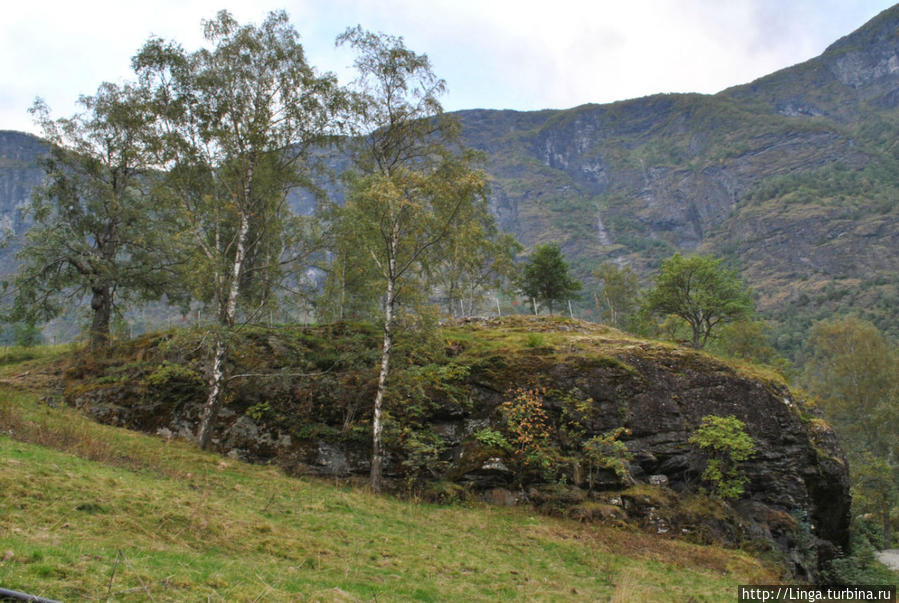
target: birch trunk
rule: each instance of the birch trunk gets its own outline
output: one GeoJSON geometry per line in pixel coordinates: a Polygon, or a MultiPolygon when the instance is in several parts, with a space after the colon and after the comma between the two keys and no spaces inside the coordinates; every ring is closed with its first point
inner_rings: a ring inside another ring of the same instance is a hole
{"type": "Polygon", "coordinates": [[[372,457],[370,479],[371,490],[375,493],[380,493],[381,489],[383,456],[381,447],[382,421],[382,405],[387,386],[392,346],[392,333],[394,314],[396,279],[396,256],[398,245],[398,233],[395,227],[392,233],[390,245],[390,255],[387,268],[387,285],[384,314],[384,337],[381,355],[381,362],[376,397],[374,402],[373,415],[372,457]]]}
{"type": "MultiPolygon", "coordinates": [[[[207,449],[221,402],[224,379],[224,368],[227,357],[227,344],[224,333],[217,330],[215,336],[215,354],[210,379],[208,397],[203,409],[198,436],[198,441],[201,449],[207,449]]],[[[241,271],[246,255],[246,249],[249,230],[249,217],[246,212],[241,212],[241,218],[228,295],[220,315],[220,321],[226,327],[232,327],[234,323],[241,271]]]]}
{"type": "Polygon", "coordinates": [[[383,428],[381,416],[383,401],[386,389],[392,346],[392,328],[394,305],[393,299],[395,283],[389,278],[387,288],[387,299],[385,303],[385,313],[384,336],[381,355],[381,360],[377,391],[373,411],[373,425],[372,458],[370,479],[372,491],[378,494],[381,490],[381,484],[383,459],[381,447],[381,436],[383,428]]]}
{"type": "Polygon", "coordinates": [[[226,343],[222,334],[217,334],[215,352],[210,383],[209,395],[203,408],[198,439],[201,449],[206,449],[210,440],[221,399],[222,387],[224,380],[224,366],[226,358],[226,343]]]}

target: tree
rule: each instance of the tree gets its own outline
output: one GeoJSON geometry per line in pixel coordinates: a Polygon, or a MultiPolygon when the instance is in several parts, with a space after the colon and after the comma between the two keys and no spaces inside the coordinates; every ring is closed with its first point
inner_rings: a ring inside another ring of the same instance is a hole
{"type": "Polygon", "coordinates": [[[639,286],[637,275],[629,266],[621,267],[611,262],[604,262],[592,273],[600,286],[599,292],[594,294],[597,310],[601,319],[607,321],[614,326],[621,327],[634,311],[637,305],[639,286]]]}
{"type": "Polygon", "coordinates": [[[22,263],[16,277],[12,319],[31,323],[57,316],[66,305],[77,304],[85,297],[90,297],[91,319],[89,335],[91,349],[97,351],[106,347],[110,337],[110,322],[120,300],[127,297],[160,298],[171,280],[169,245],[171,229],[166,207],[153,203],[149,191],[154,180],[144,134],[151,117],[145,98],[133,87],[107,84],[101,85],[95,96],[79,98],[84,111],[68,119],[51,119],[48,107],[38,99],[31,110],[50,145],[48,155],[41,160],[46,179],[34,192],[29,211],[36,222],[27,234],[18,256],[22,263]]]}
{"type": "Polygon", "coordinates": [[[853,485],[862,496],[858,499],[880,517],[886,540],[891,532],[890,517],[898,502],[896,489],[899,482],[899,357],[895,348],[872,323],[853,317],[815,324],[808,344],[804,380],[809,391],[819,397],[821,407],[840,437],[849,457],[853,485]]]}
{"type": "Polygon", "coordinates": [[[861,456],[852,463],[853,503],[856,507],[864,512],[870,512],[880,518],[882,529],[882,547],[886,549],[890,548],[892,540],[891,515],[899,504],[899,485],[897,485],[897,468],[886,459],[867,452],[862,452],[861,456]]]}
{"type": "Polygon", "coordinates": [[[706,256],[697,256],[684,257],[677,253],[662,262],[653,287],[646,294],[643,305],[643,311],[650,315],[674,315],[685,321],[692,330],[692,346],[697,349],[703,348],[718,325],[742,319],[752,315],[753,305],[749,291],[735,271],[730,271],[721,267],[721,260],[706,256]]]}
{"type": "Polygon", "coordinates": [[[519,278],[518,287],[521,293],[548,307],[549,313],[553,314],[553,303],[557,301],[563,302],[571,299],[582,287],[582,283],[572,278],[568,272],[569,268],[558,245],[553,243],[544,245],[537,245],[531,257],[524,265],[519,278]]]}
{"type": "Polygon", "coordinates": [[[289,253],[308,225],[290,213],[286,200],[288,191],[309,181],[304,159],[310,145],[321,142],[333,130],[335,115],[344,106],[333,75],[319,76],[307,62],[297,34],[283,11],[270,13],[260,26],[240,25],[224,10],[213,20],[204,22],[204,36],[212,46],[188,54],[176,43],[151,38],[132,61],[141,82],[155,102],[158,161],[168,171],[167,192],[177,199],[185,226],[183,239],[191,260],[190,278],[196,296],[213,307],[219,327],[214,333],[215,344],[208,395],[197,436],[202,447],[207,447],[221,400],[227,351],[226,329],[235,326],[241,306],[248,318],[269,302],[288,265],[298,259],[289,253]]]}
{"type": "Polygon", "coordinates": [[[492,215],[482,206],[479,214],[464,228],[456,228],[454,236],[445,239],[437,255],[437,264],[428,267],[431,281],[436,284],[446,304],[447,313],[451,316],[464,316],[473,313],[475,304],[491,291],[500,288],[514,278],[516,272],[515,257],[522,247],[513,235],[499,232],[492,215]]]}
{"type": "Polygon", "coordinates": [[[438,99],[446,84],[434,75],[428,58],[405,48],[402,38],[367,32],[356,26],[338,37],[338,44],[348,44],[357,51],[356,106],[359,114],[358,135],[353,151],[355,171],[347,175],[348,193],[345,205],[337,214],[338,228],[354,238],[339,243],[356,248],[355,258],[364,259],[379,279],[382,287],[383,337],[377,390],[373,406],[371,488],[380,492],[383,457],[381,442],[383,426],[382,409],[388,382],[397,310],[418,291],[426,289],[427,267],[435,265],[443,243],[462,231],[485,211],[486,176],[474,167],[477,154],[452,147],[457,126],[444,116],[438,99]]]}

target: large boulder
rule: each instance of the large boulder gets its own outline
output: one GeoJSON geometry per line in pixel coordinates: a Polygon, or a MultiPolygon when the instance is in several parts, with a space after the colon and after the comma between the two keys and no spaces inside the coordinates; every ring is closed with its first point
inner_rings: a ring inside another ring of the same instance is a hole
{"type": "MultiPolygon", "coordinates": [[[[740,367],[691,349],[634,339],[606,327],[577,321],[514,317],[506,319],[456,322],[421,344],[426,352],[396,358],[387,405],[385,474],[399,491],[412,487],[458,493],[501,504],[531,503],[547,512],[588,520],[641,526],[657,533],[782,551],[796,574],[814,574],[815,563],[847,550],[850,500],[847,465],[832,429],[777,377],[752,366],[740,367]],[[707,496],[701,476],[706,458],[688,439],[708,415],[739,418],[754,442],[755,452],[742,468],[747,480],[743,495],[726,502],[707,496]],[[533,387],[545,428],[541,465],[526,459],[504,406],[520,386],[533,387]],[[611,434],[627,448],[617,468],[584,454],[586,441],[611,434]]],[[[254,462],[276,462],[289,473],[362,479],[369,469],[371,403],[376,382],[377,332],[367,327],[333,325],[329,327],[244,330],[228,373],[251,376],[233,380],[211,442],[224,454],[254,462]]],[[[150,337],[129,344],[101,366],[69,373],[67,400],[103,421],[172,437],[193,433],[204,397],[202,382],[206,361],[198,334],[183,333],[163,346],[150,337]]]]}

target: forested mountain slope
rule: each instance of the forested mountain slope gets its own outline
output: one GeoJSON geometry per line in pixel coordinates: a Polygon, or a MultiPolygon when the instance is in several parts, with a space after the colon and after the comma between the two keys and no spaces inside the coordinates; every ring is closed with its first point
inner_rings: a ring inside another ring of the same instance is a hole
{"type": "Polygon", "coordinates": [[[896,335],[897,274],[899,239],[897,200],[899,196],[899,5],[884,12],[861,29],[831,45],[820,57],[715,95],[667,94],[603,105],[586,105],[567,110],[527,113],[476,110],[458,113],[468,143],[486,152],[493,181],[493,204],[502,223],[527,245],[558,240],[585,277],[601,260],[614,259],[646,273],[676,250],[698,250],[728,257],[760,294],[760,307],[787,327],[781,345],[790,349],[813,318],[839,310],[854,308],[896,335]]]}

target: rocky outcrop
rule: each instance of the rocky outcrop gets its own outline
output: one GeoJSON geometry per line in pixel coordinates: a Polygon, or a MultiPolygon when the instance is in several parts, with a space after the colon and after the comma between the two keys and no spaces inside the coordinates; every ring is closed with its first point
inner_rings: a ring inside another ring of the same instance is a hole
{"type": "MultiPolygon", "coordinates": [[[[531,503],[544,510],[584,520],[636,524],[655,532],[779,550],[792,557],[796,573],[814,572],[810,558],[828,559],[848,546],[849,490],[847,466],[832,431],[785,386],[770,377],[758,378],[699,352],[626,338],[614,331],[583,322],[515,317],[500,321],[479,321],[447,327],[439,334],[444,349],[416,355],[416,365],[400,360],[391,378],[386,439],[389,449],[385,471],[399,491],[411,487],[439,498],[466,494],[501,504],[531,503]],[[744,422],[757,450],[744,468],[748,481],[744,494],[731,504],[701,496],[704,458],[688,439],[706,415],[734,416],[744,422]],[[517,452],[516,428],[503,408],[517,385],[535,388],[546,420],[545,463],[532,464],[517,452]],[[624,471],[615,471],[585,455],[585,441],[619,430],[627,451],[624,471]]],[[[378,332],[344,324],[312,329],[252,330],[241,335],[231,375],[229,402],[221,414],[212,444],[224,454],[254,462],[276,463],[292,474],[364,479],[369,467],[370,405],[376,381],[374,354],[378,332]]],[[[149,338],[134,341],[101,366],[81,365],[67,374],[66,401],[102,421],[172,437],[192,437],[203,399],[204,357],[196,335],[182,334],[170,342],[149,338]]]]}

